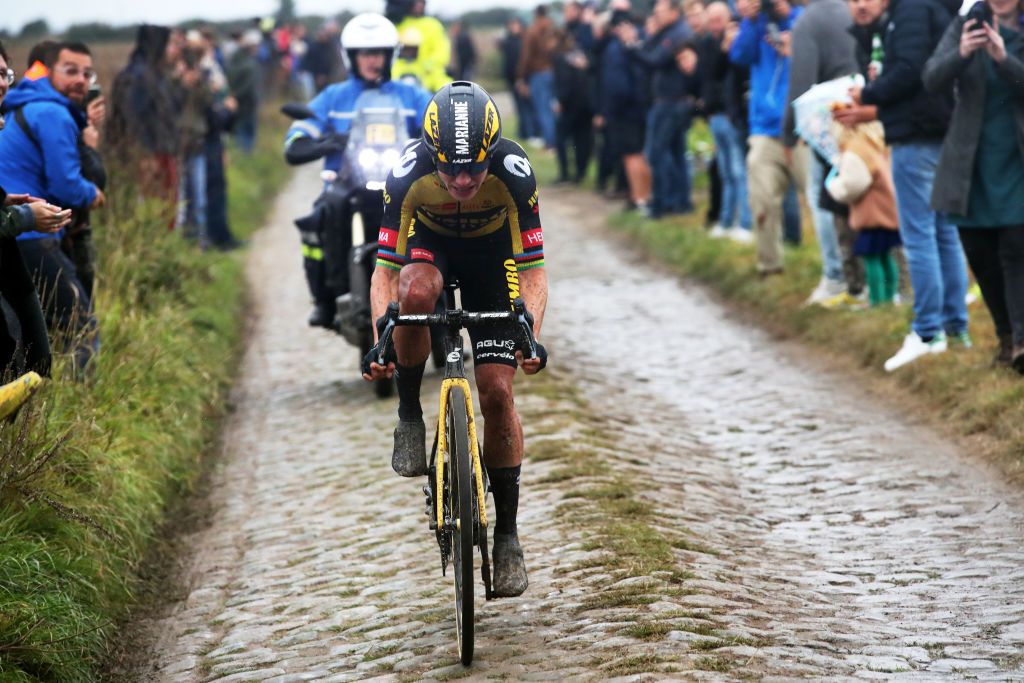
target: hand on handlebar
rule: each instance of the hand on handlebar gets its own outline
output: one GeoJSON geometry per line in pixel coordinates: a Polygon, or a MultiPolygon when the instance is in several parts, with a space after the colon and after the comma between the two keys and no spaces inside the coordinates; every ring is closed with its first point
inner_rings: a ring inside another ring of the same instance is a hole
{"type": "Polygon", "coordinates": [[[388,312],[376,321],[376,327],[378,338],[377,342],[364,357],[361,365],[362,377],[367,381],[374,381],[394,377],[396,356],[390,333],[386,333],[390,321],[397,313],[397,307],[389,307],[388,312]],[[383,349],[385,364],[380,364],[382,349],[382,344],[387,346],[383,349]]]}
{"type": "Polygon", "coordinates": [[[536,343],[536,355],[534,358],[526,359],[522,351],[516,351],[516,359],[526,375],[531,375],[536,374],[546,367],[548,356],[545,348],[541,343],[536,343]]]}

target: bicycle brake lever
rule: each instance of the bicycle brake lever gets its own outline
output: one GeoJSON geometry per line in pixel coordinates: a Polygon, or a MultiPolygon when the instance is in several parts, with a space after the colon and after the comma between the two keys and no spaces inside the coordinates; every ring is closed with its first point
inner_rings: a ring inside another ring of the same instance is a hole
{"type": "Polygon", "coordinates": [[[377,361],[378,365],[386,367],[388,363],[386,359],[392,346],[392,337],[393,333],[399,313],[399,306],[398,302],[390,302],[385,315],[385,320],[384,327],[379,336],[377,348],[378,348],[377,361]]]}

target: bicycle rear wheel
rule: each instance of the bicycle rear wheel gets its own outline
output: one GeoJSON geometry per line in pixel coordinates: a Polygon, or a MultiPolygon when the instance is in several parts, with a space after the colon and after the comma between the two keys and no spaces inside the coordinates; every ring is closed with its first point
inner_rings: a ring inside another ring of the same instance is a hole
{"type": "Polygon", "coordinates": [[[449,461],[445,470],[449,478],[449,508],[453,525],[452,538],[452,552],[454,575],[456,616],[460,657],[463,664],[467,666],[472,662],[474,645],[474,602],[473,549],[474,527],[473,492],[474,481],[472,477],[471,458],[465,393],[461,387],[452,387],[448,398],[446,414],[447,441],[449,461]]]}

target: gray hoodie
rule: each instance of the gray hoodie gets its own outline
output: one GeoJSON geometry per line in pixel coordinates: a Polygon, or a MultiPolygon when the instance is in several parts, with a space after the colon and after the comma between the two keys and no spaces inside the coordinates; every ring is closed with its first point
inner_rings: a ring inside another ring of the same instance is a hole
{"type": "Polygon", "coordinates": [[[816,84],[859,72],[856,56],[856,42],[848,31],[852,18],[844,0],[811,0],[794,26],[792,33],[788,100],[783,125],[783,141],[788,146],[794,146],[797,140],[792,102],[816,84]]]}

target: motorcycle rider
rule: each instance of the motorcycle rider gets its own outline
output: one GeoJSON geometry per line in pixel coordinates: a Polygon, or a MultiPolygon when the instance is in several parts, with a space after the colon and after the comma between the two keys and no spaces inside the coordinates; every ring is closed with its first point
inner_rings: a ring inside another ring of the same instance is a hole
{"type": "MultiPolygon", "coordinates": [[[[315,116],[294,122],[285,136],[285,157],[289,164],[296,165],[324,158],[324,170],[340,172],[357,99],[368,89],[379,89],[382,94],[395,96],[401,101],[410,137],[418,137],[422,117],[431,95],[417,86],[391,80],[391,68],[398,45],[398,31],[389,20],[379,14],[365,13],[356,16],[345,25],[341,38],[342,55],[349,78],[326,88],[308,104],[315,116]]],[[[305,272],[315,306],[308,320],[309,326],[333,327],[336,296],[346,292],[348,280],[347,271],[329,278],[329,264],[344,272],[347,268],[347,256],[351,243],[351,221],[330,219],[344,215],[344,198],[335,193],[325,193],[317,200],[316,223],[301,225],[305,272]],[[341,231],[332,235],[333,239],[324,240],[327,230],[341,231]],[[325,262],[324,246],[328,244],[329,252],[325,262]]]]}

